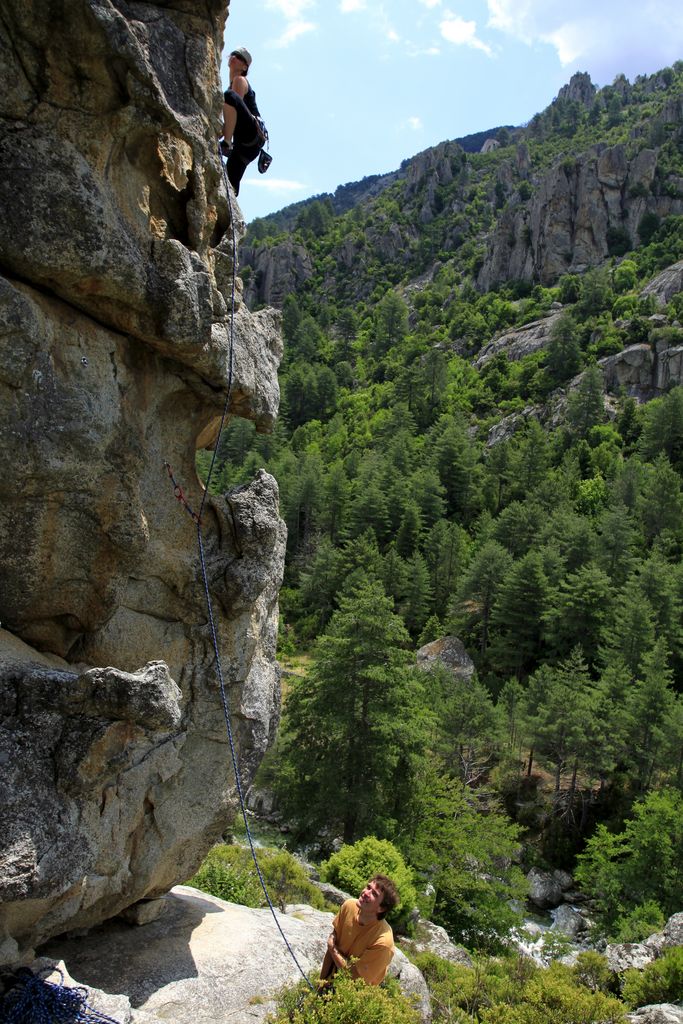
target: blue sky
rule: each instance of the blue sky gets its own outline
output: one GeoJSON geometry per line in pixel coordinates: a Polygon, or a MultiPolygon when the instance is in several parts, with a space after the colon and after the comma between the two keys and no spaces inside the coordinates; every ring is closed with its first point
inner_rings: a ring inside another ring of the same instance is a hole
{"type": "MultiPolygon", "coordinates": [[[[254,57],[249,76],[271,136],[272,165],[263,177],[252,163],[242,183],[239,200],[247,221],[367,175],[395,170],[404,159],[442,141],[503,124],[521,125],[546,106],[575,70],[588,71],[596,85],[610,84],[621,71],[631,80],[683,59],[683,2],[675,0],[486,0],[231,0],[225,35],[225,56],[236,46],[246,45],[254,57]]],[[[224,87],[228,82],[225,60],[222,68],[224,87]]]]}

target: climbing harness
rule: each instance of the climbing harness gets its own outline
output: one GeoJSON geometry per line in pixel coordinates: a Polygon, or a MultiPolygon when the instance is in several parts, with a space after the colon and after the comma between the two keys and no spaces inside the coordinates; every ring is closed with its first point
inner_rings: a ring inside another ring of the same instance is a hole
{"type": "Polygon", "coordinates": [[[35,975],[28,967],[21,967],[13,973],[8,991],[0,999],[0,1024],[82,1024],[118,1024],[113,1018],[99,1012],[88,1005],[88,990],[82,986],[70,987],[64,985],[64,975],[60,969],[48,967],[35,975]],[[61,980],[57,983],[47,981],[44,976],[54,972],[58,973],[61,980]]]}
{"type": "Polygon", "coordinates": [[[228,202],[232,233],[232,268],[230,314],[228,380],[222,414],[202,497],[198,513],[194,510],[188,501],[169,464],[165,461],[164,465],[173,486],[174,495],[196,525],[198,550],[211,639],[214,652],[221,702],[231,754],[233,769],[240,806],[251,855],[259,881],[272,916],[288,951],[302,976],[311,990],[316,991],[314,986],[301,966],[294,951],[281,926],[259,865],[255,847],[248,821],[237,756],[230,717],[230,713],[213,612],[213,604],[209,589],[202,530],[202,516],[228,411],[233,385],[234,357],[234,334],[237,252],[235,224],[230,188],[225,165],[221,159],[221,164],[228,202]]]}

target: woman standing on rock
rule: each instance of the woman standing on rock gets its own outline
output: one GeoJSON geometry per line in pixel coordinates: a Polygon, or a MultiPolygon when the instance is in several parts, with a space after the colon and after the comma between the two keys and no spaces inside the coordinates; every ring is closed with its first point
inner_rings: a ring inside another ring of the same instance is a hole
{"type": "Polygon", "coordinates": [[[260,115],[256,102],[255,93],[247,80],[248,71],[252,61],[251,53],[243,46],[230,52],[228,63],[230,75],[230,86],[224,93],[223,118],[223,141],[220,148],[227,157],[227,173],[236,195],[239,194],[239,186],[248,164],[257,158],[264,143],[264,136],[258,121],[260,115]]]}

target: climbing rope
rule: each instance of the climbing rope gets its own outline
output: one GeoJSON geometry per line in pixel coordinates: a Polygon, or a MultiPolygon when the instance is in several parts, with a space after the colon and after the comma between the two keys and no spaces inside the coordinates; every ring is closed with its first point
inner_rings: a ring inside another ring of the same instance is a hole
{"type": "Polygon", "coordinates": [[[0,1000],[0,1024],[82,1024],[118,1024],[113,1018],[99,1012],[87,1004],[88,990],[82,986],[68,987],[64,985],[64,974],[57,968],[47,968],[36,975],[27,967],[23,967],[14,972],[10,988],[0,1000]],[[42,976],[54,971],[60,975],[60,983],[49,982],[42,976]]]}
{"type": "Polygon", "coordinates": [[[281,926],[258,861],[255,847],[248,820],[239,767],[230,716],[230,712],[213,612],[213,604],[209,588],[202,531],[202,517],[228,411],[233,385],[234,359],[234,334],[237,250],[234,216],[230,187],[225,166],[218,149],[228,201],[232,235],[232,266],[230,312],[228,381],[221,418],[199,510],[195,512],[186,498],[182,488],[176,480],[169,463],[163,463],[174,488],[174,495],[196,525],[198,549],[211,639],[214,652],[221,702],[225,721],[238,797],[248,842],[257,875],[270,911],[287,949],[303,978],[311,990],[316,990],[301,966],[294,951],[281,926]]]}

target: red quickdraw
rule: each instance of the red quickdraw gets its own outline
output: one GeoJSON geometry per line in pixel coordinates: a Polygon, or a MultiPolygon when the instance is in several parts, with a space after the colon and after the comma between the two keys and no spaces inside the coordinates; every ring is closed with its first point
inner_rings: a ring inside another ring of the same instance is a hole
{"type": "Polygon", "coordinates": [[[173,486],[173,492],[175,497],[195,523],[200,527],[201,521],[200,517],[192,508],[185,496],[183,489],[174,477],[171,465],[165,460],[164,465],[173,486]]]}

